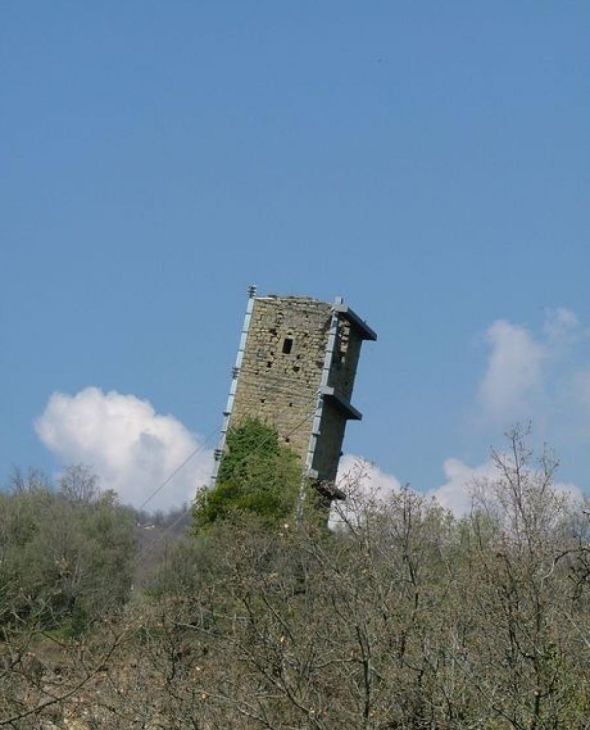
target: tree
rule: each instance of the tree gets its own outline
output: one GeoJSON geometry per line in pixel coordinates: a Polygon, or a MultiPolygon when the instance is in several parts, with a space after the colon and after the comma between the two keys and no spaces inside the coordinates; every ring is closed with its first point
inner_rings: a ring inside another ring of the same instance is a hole
{"type": "Polygon", "coordinates": [[[11,597],[0,608],[0,625],[39,611],[39,606],[43,606],[42,616],[38,617],[45,627],[68,627],[75,632],[83,630],[88,622],[112,608],[123,605],[127,599],[131,586],[135,545],[134,525],[130,512],[119,505],[113,492],[102,492],[98,489],[96,477],[83,467],[75,466],[66,470],[55,489],[35,473],[33,481],[19,475],[17,487],[7,494],[0,495],[0,585],[13,587],[11,597]]]}

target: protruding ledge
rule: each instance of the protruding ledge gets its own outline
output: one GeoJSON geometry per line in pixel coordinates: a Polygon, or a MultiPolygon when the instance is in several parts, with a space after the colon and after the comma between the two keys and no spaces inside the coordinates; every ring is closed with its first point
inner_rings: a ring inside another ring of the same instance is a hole
{"type": "Polygon", "coordinates": [[[334,404],[337,407],[344,413],[346,418],[350,420],[362,420],[362,414],[355,408],[344,398],[340,395],[336,393],[334,388],[330,386],[321,386],[321,393],[325,398],[329,398],[334,404]]]}
{"type": "Polygon", "coordinates": [[[363,320],[345,303],[336,302],[333,306],[335,312],[341,314],[360,332],[362,339],[375,341],[377,338],[376,332],[369,327],[364,320],[363,320]]]}

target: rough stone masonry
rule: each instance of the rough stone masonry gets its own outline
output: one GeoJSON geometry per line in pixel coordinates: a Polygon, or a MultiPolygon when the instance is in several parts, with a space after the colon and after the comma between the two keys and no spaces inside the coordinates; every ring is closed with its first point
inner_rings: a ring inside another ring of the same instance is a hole
{"type": "Polygon", "coordinates": [[[251,416],[274,427],[281,438],[300,458],[308,476],[321,483],[335,480],[347,419],[361,420],[361,415],[350,403],[361,348],[362,340],[376,340],[376,333],[338,297],[333,305],[310,297],[292,296],[255,296],[255,287],[250,287],[248,304],[226,409],[219,447],[216,453],[217,467],[225,446],[226,431],[251,416]]]}

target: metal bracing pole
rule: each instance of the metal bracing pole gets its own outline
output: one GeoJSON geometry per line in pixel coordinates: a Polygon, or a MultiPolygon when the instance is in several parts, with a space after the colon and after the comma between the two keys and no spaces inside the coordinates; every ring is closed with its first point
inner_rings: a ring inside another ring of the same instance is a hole
{"type": "Polygon", "coordinates": [[[306,453],[305,466],[299,491],[296,514],[297,524],[301,524],[304,506],[306,485],[308,479],[315,476],[313,466],[318,439],[320,435],[324,398],[323,390],[328,384],[332,365],[338,330],[339,317],[336,306],[343,303],[342,297],[337,297],[333,306],[321,373],[320,384],[317,395],[316,406],[308,448],[306,453]]]}
{"type": "Polygon", "coordinates": [[[223,413],[224,418],[217,449],[214,454],[215,458],[214,462],[213,473],[211,479],[211,486],[215,485],[223,452],[225,448],[227,434],[236,392],[250,325],[256,291],[256,285],[251,285],[248,289],[248,302],[241,332],[240,341],[238,350],[234,366],[232,370],[232,378],[228,397],[225,409],[223,413]]]}

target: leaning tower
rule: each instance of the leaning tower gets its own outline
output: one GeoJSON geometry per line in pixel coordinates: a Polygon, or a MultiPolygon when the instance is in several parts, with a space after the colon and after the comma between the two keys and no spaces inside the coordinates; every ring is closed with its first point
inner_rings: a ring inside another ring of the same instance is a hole
{"type": "Polygon", "coordinates": [[[376,333],[339,297],[333,304],[306,297],[292,296],[256,296],[255,286],[249,288],[249,297],[224,418],[219,447],[216,452],[215,480],[228,429],[239,424],[244,418],[253,417],[274,427],[282,440],[299,456],[307,476],[322,484],[333,482],[336,476],[346,424],[349,419],[361,420],[361,413],[350,404],[362,340],[376,340],[376,333]]]}

